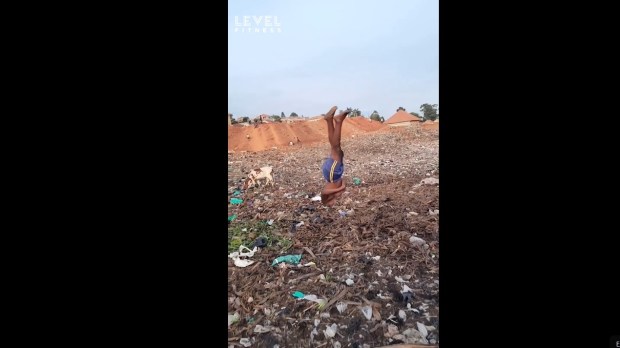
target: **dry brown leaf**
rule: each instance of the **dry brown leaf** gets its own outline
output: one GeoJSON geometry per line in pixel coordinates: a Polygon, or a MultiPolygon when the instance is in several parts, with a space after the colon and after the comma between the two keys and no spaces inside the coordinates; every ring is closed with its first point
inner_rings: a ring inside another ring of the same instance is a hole
{"type": "Polygon", "coordinates": [[[317,258],[316,257],[313,252],[312,252],[310,248],[306,247],[303,247],[303,249],[307,251],[313,258],[317,258]]]}
{"type": "Polygon", "coordinates": [[[377,321],[381,321],[381,315],[379,310],[378,307],[374,307],[373,305],[372,309],[373,319],[377,321]]]}

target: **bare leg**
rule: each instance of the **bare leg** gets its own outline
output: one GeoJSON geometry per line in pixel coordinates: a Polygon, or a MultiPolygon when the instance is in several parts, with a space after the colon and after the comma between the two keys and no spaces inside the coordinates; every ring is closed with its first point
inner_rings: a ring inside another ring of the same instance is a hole
{"type": "Polygon", "coordinates": [[[337,110],[337,106],[333,106],[328,112],[325,116],[325,119],[327,123],[328,133],[328,139],[331,146],[333,146],[334,130],[334,126],[333,122],[335,111],[337,110]]]}
{"type": "Polygon", "coordinates": [[[334,121],[335,125],[334,124],[333,138],[330,142],[331,146],[331,152],[332,158],[340,162],[342,161],[342,157],[343,153],[341,149],[341,137],[342,125],[344,121],[350,110],[345,110],[338,115],[334,117],[334,121]]]}

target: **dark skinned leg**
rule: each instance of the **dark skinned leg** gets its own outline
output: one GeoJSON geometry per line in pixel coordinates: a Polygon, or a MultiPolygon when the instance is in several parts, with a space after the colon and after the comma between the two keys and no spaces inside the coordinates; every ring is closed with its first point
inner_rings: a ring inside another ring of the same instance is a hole
{"type": "Polygon", "coordinates": [[[341,147],[341,137],[342,125],[346,117],[350,111],[346,111],[342,112],[337,116],[334,117],[334,121],[335,125],[334,126],[333,141],[331,141],[331,152],[332,158],[342,163],[342,157],[343,153],[341,147]]]}
{"type": "Polygon", "coordinates": [[[330,146],[333,146],[334,136],[334,130],[335,130],[333,122],[334,114],[338,107],[334,106],[328,111],[329,112],[325,115],[325,119],[327,123],[328,133],[328,140],[330,144],[330,146]]]}

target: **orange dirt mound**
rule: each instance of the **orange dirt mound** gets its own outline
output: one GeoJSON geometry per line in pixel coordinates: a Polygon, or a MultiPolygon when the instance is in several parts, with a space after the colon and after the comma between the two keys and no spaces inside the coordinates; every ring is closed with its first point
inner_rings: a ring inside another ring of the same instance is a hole
{"type": "MultiPolygon", "coordinates": [[[[235,125],[228,127],[228,150],[237,151],[261,151],[270,149],[274,147],[288,147],[291,141],[296,145],[303,145],[328,144],[326,122],[322,119],[300,121],[275,123],[268,123],[260,124],[257,128],[253,125],[249,126],[235,125]]],[[[385,130],[387,126],[379,122],[374,121],[361,117],[346,118],[342,130],[342,135],[343,139],[347,137],[385,130]]]]}
{"type": "Polygon", "coordinates": [[[422,126],[423,129],[428,130],[438,130],[439,128],[439,124],[436,122],[430,122],[426,121],[428,122],[423,122],[421,126],[422,126]]]}

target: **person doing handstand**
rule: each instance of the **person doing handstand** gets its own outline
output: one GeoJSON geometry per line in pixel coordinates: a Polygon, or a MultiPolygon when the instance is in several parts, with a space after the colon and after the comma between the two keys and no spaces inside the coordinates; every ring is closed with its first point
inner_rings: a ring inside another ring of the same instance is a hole
{"type": "Polygon", "coordinates": [[[326,182],[321,193],[321,202],[325,205],[330,207],[334,205],[337,199],[341,196],[345,189],[345,185],[343,180],[344,166],[343,160],[344,154],[341,148],[341,137],[342,125],[346,116],[352,111],[349,109],[341,112],[336,116],[334,116],[338,106],[333,106],[324,117],[327,123],[328,134],[328,138],[331,148],[329,157],[325,159],[322,168],[322,173],[326,182]]]}

